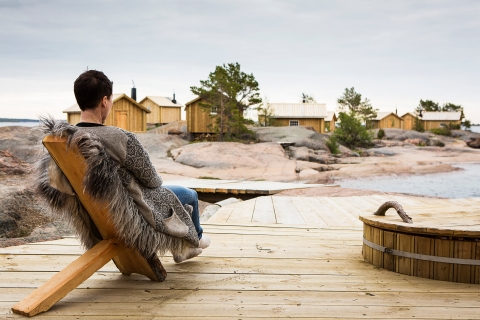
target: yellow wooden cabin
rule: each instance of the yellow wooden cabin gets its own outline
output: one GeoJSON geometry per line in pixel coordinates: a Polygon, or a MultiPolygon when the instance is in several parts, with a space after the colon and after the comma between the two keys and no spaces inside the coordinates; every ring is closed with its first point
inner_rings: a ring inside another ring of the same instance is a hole
{"type": "Polygon", "coordinates": [[[327,111],[327,116],[325,119],[325,132],[334,132],[335,130],[335,124],[337,120],[337,118],[335,112],[331,111],[327,111]]]}
{"type": "Polygon", "coordinates": [[[423,124],[425,130],[430,130],[436,128],[445,127],[451,124],[460,125],[462,118],[462,112],[423,112],[422,116],[422,120],[423,124]]]}
{"type": "Polygon", "coordinates": [[[375,129],[379,129],[396,128],[401,129],[402,127],[402,118],[400,117],[396,114],[392,112],[377,112],[377,117],[374,119],[368,121],[367,126],[370,128],[375,129]]]}
{"type": "Polygon", "coordinates": [[[403,121],[402,124],[402,129],[405,130],[413,130],[415,124],[415,120],[417,117],[415,114],[408,112],[401,116],[401,117],[403,121]]]}
{"type": "Polygon", "coordinates": [[[320,133],[325,132],[325,118],[327,117],[326,104],[310,103],[271,103],[270,106],[273,114],[270,118],[274,119],[273,126],[300,126],[311,127],[316,131],[320,133]]]}
{"type": "MultiPolygon", "coordinates": [[[[147,114],[152,112],[138,103],[136,101],[125,94],[113,94],[113,106],[105,122],[105,125],[114,126],[133,132],[145,132],[147,128],[146,123],[147,114]]],[[[80,122],[80,109],[77,103],[64,111],[63,112],[67,114],[67,122],[74,125],[80,122]]]]}
{"type": "Polygon", "coordinates": [[[217,108],[212,106],[211,110],[206,110],[199,105],[202,101],[202,97],[198,97],[190,101],[185,104],[186,117],[187,121],[187,132],[194,134],[210,134],[214,133],[215,119],[217,112],[217,108]]]}
{"type": "Polygon", "coordinates": [[[146,121],[149,126],[151,124],[156,125],[162,125],[174,122],[181,121],[181,112],[183,105],[176,103],[175,94],[173,100],[167,97],[159,96],[147,96],[138,103],[152,112],[147,115],[146,121]]]}

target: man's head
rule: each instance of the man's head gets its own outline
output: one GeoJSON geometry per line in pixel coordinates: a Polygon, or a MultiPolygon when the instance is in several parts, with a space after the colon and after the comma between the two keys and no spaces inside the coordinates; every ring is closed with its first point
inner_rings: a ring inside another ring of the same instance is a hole
{"type": "Polygon", "coordinates": [[[107,76],[103,72],[94,70],[88,70],[80,75],[74,82],[74,93],[78,104],[81,110],[84,111],[88,109],[95,109],[100,103],[104,97],[111,98],[112,92],[113,82],[109,80],[107,76]]]}

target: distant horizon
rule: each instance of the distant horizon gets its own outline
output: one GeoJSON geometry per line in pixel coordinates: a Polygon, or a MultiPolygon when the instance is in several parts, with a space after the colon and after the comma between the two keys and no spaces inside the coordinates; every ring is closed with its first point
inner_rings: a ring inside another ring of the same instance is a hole
{"type": "MultiPolygon", "coordinates": [[[[41,120],[37,119],[28,119],[20,118],[22,119],[16,118],[0,118],[0,122],[13,122],[11,123],[17,122],[21,123],[22,122],[38,122],[41,120]]],[[[55,118],[56,121],[68,121],[65,119],[61,119],[55,118]]],[[[472,123],[471,126],[480,126],[480,123],[476,124],[472,123]]],[[[181,121],[187,121],[183,119],[182,119],[181,121]]]]}
{"type": "Polygon", "coordinates": [[[39,120],[40,119],[36,119],[18,118],[0,118],[0,122],[38,122],[39,120]]]}

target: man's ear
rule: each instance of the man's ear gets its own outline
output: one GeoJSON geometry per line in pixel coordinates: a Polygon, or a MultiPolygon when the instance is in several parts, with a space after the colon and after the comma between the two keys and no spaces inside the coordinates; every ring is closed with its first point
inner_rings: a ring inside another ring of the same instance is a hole
{"type": "Polygon", "coordinates": [[[105,107],[107,106],[108,101],[108,97],[106,96],[105,95],[102,99],[102,106],[105,107]]]}

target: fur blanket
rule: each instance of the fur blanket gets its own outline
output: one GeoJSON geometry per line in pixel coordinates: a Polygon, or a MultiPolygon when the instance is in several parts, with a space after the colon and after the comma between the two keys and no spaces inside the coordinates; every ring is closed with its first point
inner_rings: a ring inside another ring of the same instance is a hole
{"type": "MultiPolygon", "coordinates": [[[[41,119],[44,135],[62,136],[67,138],[67,147],[76,146],[86,162],[86,174],[83,181],[84,191],[100,201],[109,203],[110,218],[118,233],[118,237],[125,242],[127,246],[138,249],[146,258],[150,257],[155,253],[161,255],[168,251],[178,255],[191,246],[196,247],[199,241],[191,219],[191,207],[183,207],[177,197],[169,190],[161,187],[149,188],[143,186],[141,190],[146,190],[158,198],[165,210],[154,211],[154,224],[143,216],[139,211],[138,207],[122,181],[122,172],[126,170],[120,167],[110,156],[100,138],[90,131],[61,122],[57,122],[51,119],[41,119]]],[[[46,201],[52,211],[71,223],[84,246],[89,249],[102,240],[100,233],[71,187],[63,174],[47,152],[37,163],[35,185],[38,192],[46,201]]]]}

